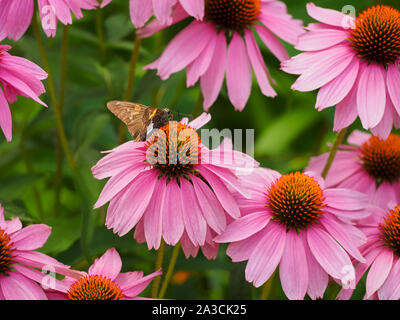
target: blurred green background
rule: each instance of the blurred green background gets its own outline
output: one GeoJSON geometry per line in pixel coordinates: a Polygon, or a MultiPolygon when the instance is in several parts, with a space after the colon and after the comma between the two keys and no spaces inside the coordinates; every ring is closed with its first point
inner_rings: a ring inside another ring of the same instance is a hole
{"type": "MultiPolygon", "coordinates": [[[[117,145],[119,121],[106,108],[106,101],[114,99],[123,100],[127,83],[130,59],[134,41],[134,29],[129,18],[128,1],[115,0],[102,10],[84,12],[84,18],[69,26],[69,41],[63,119],[67,136],[77,165],[76,174],[72,173],[64,159],[61,174],[57,173],[57,135],[51,101],[47,95],[42,96],[50,108],[45,109],[29,99],[20,97],[11,107],[13,118],[13,141],[7,144],[1,135],[0,152],[0,202],[5,208],[7,217],[19,216],[25,224],[44,223],[52,226],[52,233],[42,251],[76,268],[86,270],[90,261],[102,254],[109,248],[114,247],[121,253],[124,271],[143,270],[146,274],[154,271],[156,252],[147,250],[147,244],[136,244],[132,232],[120,239],[104,226],[106,207],[96,210],[92,208],[105,182],[93,179],[90,168],[101,158],[100,151],[111,149],[117,145]]],[[[310,157],[327,150],[327,143],[333,140],[333,107],[320,113],[314,109],[316,92],[306,93],[294,92],[289,88],[297,78],[280,70],[278,60],[259,42],[272,76],[276,79],[278,96],[274,100],[263,96],[254,80],[250,101],[242,113],[235,112],[227,97],[225,87],[211,109],[212,121],[206,127],[221,129],[227,128],[255,129],[255,156],[262,166],[274,169],[284,173],[305,168],[310,157]]],[[[225,254],[226,245],[222,245],[216,261],[207,261],[200,252],[196,259],[186,259],[180,254],[173,279],[165,297],[176,299],[243,299],[258,298],[262,292],[244,281],[244,263],[233,264],[225,254]]],[[[188,22],[184,21],[154,36],[142,41],[131,100],[143,104],[164,107],[192,115],[199,97],[199,86],[185,89],[185,72],[179,72],[166,81],[161,81],[153,71],[143,72],[142,67],[158,58],[166,43],[188,22]]],[[[37,44],[31,28],[17,43],[7,40],[3,42],[12,45],[11,54],[27,58],[43,67],[37,44]]],[[[62,27],[59,23],[57,35],[54,39],[44,39],[57,92],[60,86],[62,27]]],[[[340,10],[346,5],[354,5],[358,12],[377,2],[371,1],[323,0],[313,2],[320,6],[340,10]]],[[[312,21],[305,11],[306,0],[285,0],[290,14],[308,24],[312,21]]],[[[272,299],[286,299],[275,276],[272,299]]],[[[326,298],[333,298],[339,287],[333,286],[326,291],[326,298]]],[[[362,298],[364,289],[362,282],[353,298],[362,298]]],[[[167,246],[164,261],[164,272],[172,249],[167,246]]],[[[382,1],[382,3],[399,7],[398,1],[382,1]]],[[[297,53],[290,45],[286,45],[291,56],[297,53]]],[[[150,286],[142,296],[150,296],[150,286]]],[[[361,128],[358,120],[352,128],[361,128]]]]}

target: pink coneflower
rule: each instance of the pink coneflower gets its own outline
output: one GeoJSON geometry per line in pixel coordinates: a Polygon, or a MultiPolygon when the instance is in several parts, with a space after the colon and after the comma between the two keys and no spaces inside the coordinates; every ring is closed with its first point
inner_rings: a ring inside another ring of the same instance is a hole
{"type": "Polygon", "coordinates": [[[149,249],[154,248],[158,250],[162,237],[168,245],[176,245],[179,240],[187,256],[195,256],[199,247],[203,248],[203,253],[209,258],[215,258],[217,246],[211,239],[216,235],[222,233],[226,226],[227,214],[236,220],[240,215],[240,210],[232,195],[232,189],[247,195],[236,175],[243,168],[254,168],[257,164],[254,159],[232,149],[227,143],[214,150],[210,150],[202,144],[196,130],[210,120],[211,116],[204,114],[188,124],[184,119],[181,123],[171,122],[159,130],[160,136],[153,136],[145,142],[128,142],[114,149],[91,169],[94,177],[100,179],[111,177],[105,186],[96,203],[95,209],[110,201],[107,213],[106,225],[121,236],[127,233],[136,226],[135,237],[139,242],[146,241],[149,249]]]}
{"type": "MultiPolygon", "coordinates": [[[[132,22],[136,28],[140,28],[144,26],[147,21],[154,15],[159,22],[164,25],[169,25],[173,23],[172,13],[175,6],[179,5],[179,7],[185,10],[185,15],[191,15],[197,19],[202,20],[204,16],[204,0],[149,0],[145,1],[141,0],[129,0],[130,8],[130,14],[132,22]]],[[[113,0],[104,0],[101,7],[103,7],[110,3],[113,0]]]]}
{"type": "MultiPolygon", "coordinates": [[[[245,0],[228,1],[224,0],[205,0],[205,20],[192,22],[171,41],[159,59],[145,68],[152,69],[157,69],[159,77],[164,80],[174,73],[187,67],[187,87],[192,86],[200,79],[201,90],[204,97],[204,109],[208,110],[216,100],[222,87],[225,76],[229,98],[236,110],[243,110],[249,98],[252,84],[252,69],[253,69],[262,93],[270,98],[277,95],[269,82],[275,82],[271,77],[264,62],[260,49],[253,34],[254,29],[272,53],[281,61],[288,59],[288,55],[284,47],[274,35],[294,45],[299,35],[304,32],[301,20],[294,20],[287,12],[285,4],[279,1],[245,0]]],[[[167,26],[154,20],[137,33],[142,37],[147,37],[167,26]]],[[[172,17],[174,23],[185,18],[184,12],[177,6],[172,17]]]]}
{"type": "MultiPolygon", "coordinates": [[[[388,138],[384,140],[356,130],[352,134],[348,139],[350,146],[342,146],[338,152],[331,168],[327,176],[326,185],[330,187],[336,187],[353,189],[368,195],[371,202],[381,205],[386,205],[388,201],[393,198],[394,194],[400,190],[400,137],[395,134],[390,134],[388,138]]],[[[311,170],[319,173],[323,171],[324,163],[327,161],[328,153],[311,159],[307,170],[311,170]]]]}
{"type": "Polygon", "coordinates": [[[213,240],[217,242],[230,242],[226,253],[236,262],[248,260],[245,272],[246,280],[253,283],[255,287],[259,287],[267,281],[278,265],[283,290],[289,299],[303,299],[306,293],[313,299],[322,297],[328,283],[328,275],[346,286],[354,286],[354,270],[349,255],[364,263],[364,259],[357,248],[365,241],[365,236],[355,227],[345,221],[357,215],[358,211],[364,210],[367,204],[366,195],[347,189],[333,189],[325,188],[322,179],[310,173],[293,173],[282,175],[275,171],[259,168],[243,181],[252,193],[252,200],[239,198],[238,202],[244,216],[228,225],[224,233],[213,240]]]}
{"type": "MultiPolygon", "coordinates": [[[[59,21],[65,25],[72,24],[72,19],[71,10],[78,19],[83,18],[82,9],[95,9],[98,4],[97,0],[37,0],[43,29],[48,37],[55,37],[57,26],[57,21],[59,21]]],[[[27,30],[32,20],[34,9],[34,0],[0,0],[0,41],[7,37],[15,41],[21,38],[22,36],[27,30]]]]}
{"type": "MultiPolygon", "coordinates": [[[[396,300],[400,300],[400,200],[400,192],[384,206],[376,206],[371,208],[372,213],[368,218],[361,220],[358,224],[360,228],[367,236],[368,241],[360,247],[360,250],[365,257],[366,263],[356,263],[355,267],[357,283],[365,273],[368,273],[366,277],[366,291],[364,299],[396,300]]],[[[337,297],[340,299],[349,299],[354,290],[342,290],[337,297]]]]}
{"type": "Polygon", "coordinates": [[[17,99],[17,95],[28,97],[41,104],[47,107],[38,97],[46,91],[41,81],[47,78],[47,73],[35,64],[23,58],[10,55],[7,51],[12,48],[9,46],[0,44],[0,126],[8,142],[12,140],[12,121],[11,112],[9,107],[9,103],[14,103],[17,99]]]}
{"type": "Polygon", "coordinates": [[[301,75],[294,84],[292,88],[299,91],[310,91],[319,89],[316,105],[317,110],[321,110],[336,105],[334,130],[338,131],[350,125],[359,115],[364,129],[369,129],[383,139],[387,138],[393,126],[399,127],[400,101],[400,72],[399,68],[400,54],[400,12],[390,6],[378,5],[364,11],[355,19],[333,10],[320,8],[309,2],[307,8],[309,15],[320,22],[308,25],[309,32],[300,37],[296,48],[305,52],[282,64],[283,71],[301,75]]]}
{"type": "Polygon", "coordinates": [[[154,278],[162,274],[160,270],[143,277],[143,272],[139,271],[121,273],[122,263],[121,259],[118,253],[115,249],[110,249],[105,252],[103,256],[97,259],[89,269],[88,273],[82,272],[79,279],[66,278],[63,280],[64,288],[58,292],[53,290],[48,292],[48,298],[51,300],[136,300],[147,299],[138,296],[148,285],[154,278]]]}
{"type": "Polygon", "coordinates": [[[50,282],[56,287],[60,287],[60,281],[52,278],[51,282],[46,280],[50,276],[45,272],[54,272],[70,276],[75,274],[67,268],[69,268],[56,260],[44,254],[33,250],[41,248],[47,240],[51,232],[51,228],[47,225],[39,224],[33,225],[23,228],[21,222],[17,217],[9,221],[5,221],[3,208],[0,204],[0,300],[47,300],[46,295],[41,286],[46,285],[50,282]]]}

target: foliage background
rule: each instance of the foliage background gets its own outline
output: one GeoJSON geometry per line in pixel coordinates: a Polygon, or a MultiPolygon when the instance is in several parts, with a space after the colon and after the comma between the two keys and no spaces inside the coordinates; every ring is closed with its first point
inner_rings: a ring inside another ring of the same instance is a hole
{"type": "MultiPolygon", "coordinates": [[[[114,247],[121,253],[124,271],[143,270],[146,274],[154,271],[156,252],[147,250],[147,244],[137,244],[131,232],[120,239],[104,226],[106,207],[91,210],[105,182],[93,179],[90,168],[101,158],[100,151],[111,149],[117,145],[119,121],[105,107],[106,101],[124,98],[134,40],[134,29],[129,18],[128,1],[114,0],[109,6],[101,10],[84,12],[84,18],[69,26],[69,40],[63,121],[77,167],[75,175],[63,160],[61,175],[57,174],[57,136],[52,106],[48,95],[41,96],[49,106],[47,110],[29,99],[19,97],[18,102],[11,106],[13,118],[13,141],[7,144],[1,136],[0,149],[0,202],[5,208],[7,217],[19,216],[25,224],[44,223],[52,226],[52,234],[41,251],[81,270],[86,270],[90,261],[102,254],[109,248],[114,247]],[[58,195],[59,175],[63,186],[58,195]]],[[[310,157],[328,150],[327,143],[334,139],[332,130],[334,107],[319,113],[314,108],[316,93],[293,92],[290,88],[296,77],[280,71],[278,60],[261,44],[264,57],[272,75],[276,79],[278,96],[275,100],[263,96],[254,81],[250,100],[242,113],[235,112],[227,97],[225,88],[210,111],[213,118],[208,127],[220,129],[228,128],[255,129],[255,156],[262,166],[274,169],[284,173],[305,168],[310,157]]],[[[200,252],[198,258],[186,260],[180,253],[173,280],[165,297],[176,299],[257,299],[262,291],[254,288],[244,280],[244,263],[232,263],[225,253],[226,245],[221,245],[216,261],[207,261],[200,252]]],[[[182,22],[142,42],[131,100],[144,104],[169,108],[187,114],[193,113],[199,97],[199,87],[185,88],[185,72],[179,72],[163,83],[153,71],[145,72],[141,67],[157,59],[166,43],[188,22],[182,22]]],[[[10,54],[25,57],[43,67],[37,44],[31,27],[19,42],[3,41],[13,46],[10,54]]],[[[62,27],[59,23],[56,38],[44,40],[57,92],[60,86],[62,27]]],[[[355,5],[358,14],[375,1],[319,0],[314,4],[341,11],[344,5],[355,5]]],[[[307,24],[312,21],[305,10],[306,0],[284,0],[291,14],[307,24]]],[[[279,278],[275,277],[271,294],[272,299],[286,299],[280,287],[279,278]]],[[[326,299],[333,298],[339,288],[334,284],[326,292],[326,299]]],[[[364,287],[362,282],[353,298],[362,298],[364,287]]],[[[164,272],[172,249],[167,246],[164,261],[164,272]]],[[[383,3],[399,8],[398,1],[383,1],[383,3]]],[[[296,50],[286,45],[291,56],[296,54],[296,50]]],[[[358,120],[352,128],[362,128],[358,120]]],[[[150,297],[150,288],[142,295],[150,297]]]]}

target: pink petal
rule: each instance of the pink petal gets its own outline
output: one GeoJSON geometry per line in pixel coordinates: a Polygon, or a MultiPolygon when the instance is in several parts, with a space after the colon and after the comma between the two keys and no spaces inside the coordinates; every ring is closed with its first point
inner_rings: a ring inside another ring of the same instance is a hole
{"type": "Polygon", "coordinates": [[[270,217],[267,216],[265,212],[256,212],[254,213],[248,214],[236,220],[229,224],[224,232],[220,235],[215,238],[214,241],[223,243],[226,242],[233,242],[243,240],[250,237],[259,231],[265,228],[270,220],[270,217]]]}
{"type": "Polygon", "coordinates": [[[245,270],[246,280],[253,283],[254,287],[258,287],[265,283],[273,273],[280,261],[284,251],[286,240],[286,233],[285,228],[276,223],[269,223],[266,228],[264,237],[262,238],[254,249],[250,257],[245,270]]]}
{"type": "Polygon", "coordinates": [[[265,64],[260,50],[250,29],[245,29],[245,39],[248,55],[259,85],[261,90],[263,94],[269,97],[275,97],[277,94],[271,85],[269,81],[267,76],[269,73],[265,64]]]}
{"type": "Polygon", "coordinates": [[[204,0],[180,0],[180,3],[182,6],[188,13],[189,14],[194,17],[198,20],[202,20],[204,16],[205,6],[205,4],[204,0]]]}
{"type": "Polygon", "coordinates": [[[327,231],[335,240],[339,242],[344,249],[351,255],[359,261],[363,263],[365,262],[365,260],[359,251],[356,244],[353,241],[350,235],[348,234],[346,229],[342,227],[342,226],[336,218],[332,216],[324,215],[320,221],[327,231]]]}
{"type": "Polygon", "coordinates": [[[12,234],[10,237],[15,247],[19,250],[34,250],[42,247],[46,242],[51,232],[51,227],[43,224],[34,224],[36,225],[31,225],[24,228],[12,234]]]}
{"type": "Polygon", "coordinates": [[[158,66],[158,75],[164,80],[168,78],[171,74],[181,70],[187,66],[199,56],[199,55],[206,46],[215,33],[214,27],[210,24],[193,21],[190,25],[181,31],[168,45],[160,58],[158,66]]]}
{"type": "Polygon", "coordinates": [[[206,237],[207,225],[202,213],[193,187],[185,178],[181,179],[180,178],[182,197],[183,219],[187,235],[195,246],[199,245],[200,246],[204,245],[206,237]]]}
{"type": "Polygon", "coordinates": [[[260,232],[244,240],[239,241],[230,243],[228,247],[226,252],[228,256],[232,259],[233,262],[239,262],[244,261],[249,259],[252,253],[256,247],[264,237],[264,232],[260,232]]]}
{"type": "Polygon", "coordinates": [[[334,189],[328,189],[324,190],[324,195],[326,199],[326,202],[330,207],[342,210],[351,211],[358,210],[362,210],[366,208],[368,198],[365,194],[352,190],[346,189],[336,188],[334,189]]]}
{"type": "Polygon", "coordinates": [[[246,104],[250,95],[252,80],[251,66],[245,45],[240,35],[235,31],[228,49],[227,60],[226,80],[227,84],[229,98],[236,110],[242,111],[246,104]]]}
{"type": "Polygon", "coordinates": [[[312,3],[308,3],[307,6],[307,10],[308,14],[316,20],[317,20],[326,24],[344,28],[349,25],[349,20],[350,22],[352,18],[350,16],[346,15],[341,12],[335,10],[322,8],[317,6],[316,5],[312,3]]]}
{"type": "Polygon", "coordinates": [[[0,276],[0,282],[1,290],[6,300],[48,300],[45,294],[38,284],[22,275],[13,271],[9,271],[8,276],[0,276]]]}
{"type": "Polygon", "coordinates": [[[153,5],[154,13],[158,20],[163,24],[170,24],[171,22],[171,13],[172,7],[176,4],[177,0],[152,0],[153,5]]]}
{"type": "Polygon", "coordinates": [[[308,287],[308,282],[309,273],[308,271],[306,255],[302,238],[302,233],[298,234],[294,230],[290,230],[286,236],[286,245],[282,257],[279,270],[282,288],[286,295],[291,300],[303,300],[308,287]]]}
{"type": "Polygon", "coordinates": [[[204,217],[207,223],[216,233],[221,234],[225,230],[226,226],[226,221],[225,212],[223,208],[213,192],[202,180],[194,176],[191,177],[196,195],[204,217]]]}
{"type": "Polygon", "coordinates": [[[12,140],[12,118],[9,106],[7,101],[1,88],[0,89],[0,125],[3,132],[8,142],[12,140]]]}
{"type": "Polygon", "coordinates": [[[364,65],[360,70],[360,77],[357,94],[357,107],[360,119],[364,128],[367,129],[375,127],[382,119],[384,114],[386,103],[386,89],[385,72],[382,66],[375,64],[371,64],[369,65],[364,65]]]}
{"type": "Polygon", "coordinates": [[[88,271],[89,275],[99,275],[104,276],[113,281],[119,274],[121,270],[122,266],[122,262],[120,256],[116,250],[113,248],[106,251],[101,257],[96,259],[93,264],[88,271]]]}
{"type": "Polygon", "coordinates": [[[318,93],[316,107],[319,110],[332,106],[336,105],[349,95],[350,90],[352,89],[357,78],[359,67],[359,59],[354,59],[350,64],[343,72],[343,73],[321,88],[318,93]]]}
{"type": "Polygon", "coordinates": [[[344,99],[339,102],[336,107],[334,121],[334,131],[338,132],[343,129],[349,126],[356,120],[358,116],[357,103],[357,97],[358,81],[353,86],[353,87],[344,99]]]}
{"type": "Polygon", "coordinates": [[[380,288],[387,278],[389,274],[392,267],[393,258],[393,253],[390,248],[382,251],[376,258],[371,267],[368,273],[366,284],[366,297],[368,298],[373,294],[380,288]]]}
{"type": "Polygon", "coordinates": [[[152,3],[150,0],[146,1],[140,0],[130,0],[130,15],[132,22],[136,28],[140,28],[144,26],[145,23],[149,20],[153,13],[153,8],[152,3]]]}
{"type": "Polygon", "coordinates": [[[308,32],[304,34],[300,35],[296,46],[294,47],[298,50],[303,51],[316,51],[326,49],[333,46],[345,41],[349,37],[349,33],[347,31],[334,29],[327,29],[325,30],[321,30],[308,32]]]}
{"type": "Polygon", "coordinates": [[[220,32],[216,41],[216,45],[213,57],[210,64],[208,69],[204,75],[200,79],[201,90],[203,94],[204,100],[203,106],[206,111],[209,109],[216,100],[218,96],[222,86],[225,74],[226,60],[226,55],[227,47],[225,34],[222,32],[220,32]]]}
{"type": "Polygon", "coordinates": [[[325,55],[310,66],[295,82],[292,87],[293,90],[304,91],[311,91],[319,88],[327,84],[341,74],[349,65],[354,58],[354,51],[348,46],[339,45],[324,51],[325,55]]]}
{"type": "Polygon", "coordinates": [[[373,135],[377,136],[381,139],[386,140],[389,136],[392,130],[396,111],[389,96],[388,96],[386,100],[386,105],[383,117],[379,123],[376,127],[370,129],[373,134],[373,135]]]}
{"type": "Polygon", "coordinates": [[[149,284],[154,278],[162,274],[160,269],[157,271],[142,278],[138,280],[135,277],[133,280],[129,285],[125,284],[124,287],[124,291],[123,289],[124,295],[125,295],[129,297],[135,297],[143,291],[149,284]]]}
{"type": "Polygon", "coordinates": [[[214,54],[216,43],[218,37],[216,31],[210,38],[209,42],[203,50],[201,54],[188,66],[187,71],[187,87],[193,86],[198,80],[208,69],[210,65],[214,54]]]}
{"type": "Polygon", "coordinates": [[[387,75],[387,86],[388,92],[395,108],[396,109],[398,114],[400,114],[400,93],[398,89],[399,88],[400,80],[400,74],[399,67],[395,64],[391,64],[388,66],[387,75]]]}
{"type": "Polygon", "coordinates": [[[181,191],[178,185],[175,180],[171,180],[166,188],[164,208],[165,208],[164,213],[162,217],[162,234],[167,244],[174,246],[178,242],[182,235],[184,231],[183,213],[181,195],[181,191]]]}
{"type": "Polygon", "coordinates": [[[392,268],[390,272],[385,281],[378,291],[378,295],[380,300],[398,300],[400,297],[400,259],[395,259],[393,262],[392,268]]]}
{"type": "Polygon", "coordinates": [[[307,232],[307,240],[311,251],[313,255],[318,262],[325,271],[334,278],[338,279],[342,279],[346,275],[345,272],[348,268],[353,268],[351,261],[349,257],[346,253],[330,235],[321,228],[316,226],[308,229],[307,232]]]}
{"type": "Polygon", "coordinates": [[[149,251],[154,247],[157,251],[160,246],[162,234],[162,227],[163,217],[165,210],[165,195],[167,187],[166,186],[167,179],[164,177],[158,180],[158,182],[154,190],[152,198],[144,214],[144,232],[149,251]]]}
{"type": "Polygon", "coordinates": [[[311,299],[323,298],[324,293],[328,285],[329,278],[327,273],[323,270],[319,263],[316,260],[311,252],[307,241],[305,237],[303,238],[304,246],[304,250],[305,250],[309,273],[308,278],[309,282],[307,292],[311,299]]]}
{"type": "Polygon", "coordinates": [[[266,28],[264,26],[256,24],[254,28],[260,37],[261,39],[271,52],[274,56],[275,55],[278,60],[282,62],[287,60],[290,58],[285,48],[281,42],[266,28]]]}
{"type": "Polygon", "coordinates": [[[225,210],[226,210],[229,215],[236,219],[240,216],[240,210],[236,203],[236,202],[231,193],[225,185],[218,176],[212,173],[207,170],[203,170],[203,166],[199,166],[199,171],[201,175],[205,178],[208,183],[212,188],[216,196],[225,210]]]}

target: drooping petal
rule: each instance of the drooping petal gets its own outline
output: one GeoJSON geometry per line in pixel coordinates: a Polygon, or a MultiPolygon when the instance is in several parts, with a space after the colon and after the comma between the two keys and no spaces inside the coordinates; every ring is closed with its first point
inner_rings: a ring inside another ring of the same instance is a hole
{"type": "Polygon", "coordinates": [[[43,224],[34,224],[36,225],[31,225],[24,228],[10,235],[10,237],[14,244],[14,246],[20,250],[34,250],[42,247],[45,243],[50,235],[51,231],[51,227],[43,224]]]}
{"type": "Polygon", "coordinates": [[[121,270],[122,266],[122,262],[120,256],[116,250],[113,248],[106,251],[101,257],[96,259],[89,269],[89,275],[99,275],[104,276],[111,280],[113,280],[117,277],[121,270]]]}
{"type": "Polygon", "coordinates": [[[381,252],[376,258],[371,267],[368,273],[366,284],[366,297],[368,298],[373,294],[380,288],[387,278],[389,274],[392,267],[393,259],[394,258],[393,253],[390,249],[386,249],[381,252]]]}
{"type": "Polygon", "coordinates": [[[138,0],[130,0],[130,15],[132,22],[136,28],[140,28],[144,26],[145,23],[149,20],[153,13],[153,8],[152,3],[150,0],[146,1],[138,0]]]}
{"type": "Polygon", "coordinates": [[[252,79],[251,67],[246,47],[240,35],[236,32],[234,32],[233,36],[228,49],[227,60],[226,80],[227,84],[229,98],[236,110],[242,111],[247,103],[251,91],[252,79]]]}
{"type": "Polygon", "coordinates": [[[384,69],[380,66],[376,64],[371,64],[367,66],[365,64],[360,71],[360,79],[358,84],[357,99],[357,108],[363,127],[367,129],[375,127],[382,119],[384,114],[386,103],[386,83],[384,69]]]}
{"type": "Polygon", "coordinates": [[[400,82],[400,72],[399,67],[395,64],[391,64],[388,66],[387,75],[387,86],[388,92],[395,108],[396,109],[398,114],[400,114],[400,91],[398,90],[400,82]]]}
{"type": "Polygon", "coordinates": [[[308,286],[309,278],[309,274],[304,244],[302,239],[303,235],[302,233],[298,234],[294,230],[290,230],[286,236],[286,245],[282,257],[279,270],[282,287],[287,297],[292,300],[302,300],[306,293],[308,286]]]}
{"type": "Polygon", "coordinates": [[[164,213],[162,217],[162,234],[167,244],[174,246],[178,242],[182,235],[184,231],[183,212],[182,206],[181,191],[178,185],[174,179],[169,182],[166,188],[165,197],[164,209],[164,213]]]}
{"type": "Polygon", "coordinates": [[[188,13],[189,14],[194,17],[198,20],[203,20],[205,8],[205,1],[203,0],[179,0],[182,6],[188,13]]]}

